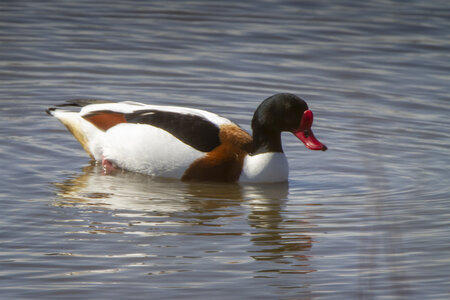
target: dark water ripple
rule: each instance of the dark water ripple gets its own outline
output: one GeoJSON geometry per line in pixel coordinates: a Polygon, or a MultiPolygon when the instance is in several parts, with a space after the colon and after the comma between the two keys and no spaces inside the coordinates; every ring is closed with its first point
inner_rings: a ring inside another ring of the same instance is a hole
{"type": "Polygon", "coordinates": [[[448,282],[450,198],[448,175],[450,141],[449,102],[450,5],[445,1],[380,1],[338,1],[150,1],[3,1],[0,5],[0,212],[0,286],[3,298],[132,298],[171,299],[182,296],[187,299],[448,299],[448,282]],[[290,134],[282,136],[291,171],[288,185],[255,185],[189,184],[126,173],[103,177],[98,166],[92,165],[75,140],[53,119],[46,117],[43,109],[71,98],[87,97],[192,106],[223,114],[249,130],[252,112],[263,98],[280,91],[293,92],[305,98],[315,114],[315,134],[330,147],[326,153],[307,152],[290,134]]]}

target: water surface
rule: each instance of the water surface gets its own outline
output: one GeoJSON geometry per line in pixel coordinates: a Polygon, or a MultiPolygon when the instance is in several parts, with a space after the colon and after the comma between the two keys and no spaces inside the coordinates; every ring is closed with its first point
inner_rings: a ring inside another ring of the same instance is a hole
{"type": "Polygon", "coordinates": [[[450,292],[449,220],[450,75],[450,3],[436,1],[228,1],[221,3],[214,1],[3,1],[0,5],[0,213],[0,286],[2,298],[149,299],[301,299],[448,299],[450,292]],[[249,130],[252,113],[261,100],[277,92],[292,92],[304,98],[315,115],[315,135],[330,148],[326,153],[309,151],[292,135],[282,135],[291,170],[287,184],[257,185],[184,183],[124,172],[104,177],[65,128],[43,111],[48,107],[70,99],[83,97],[188,106],[220,113],[249,130]]]}

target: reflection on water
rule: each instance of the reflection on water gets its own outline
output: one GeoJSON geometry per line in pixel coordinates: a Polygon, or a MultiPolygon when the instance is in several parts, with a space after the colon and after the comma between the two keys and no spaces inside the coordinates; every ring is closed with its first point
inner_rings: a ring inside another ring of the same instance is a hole
{"type": "MultiPolygon", "coordinates": [[[[249,238],[253,246],[248,250],[248,256],[258,261],[272,261],[281,266],[256,271],[263,273],[308,273],[312,271],[309,266],[307,252],[312,246],[313,241],[305,229],[311,227],[307,218],[284,219],[283,213],[289,187],[287,183],[273,184],[247,185],[216,183],[187,183],[175,180],[156,178],[140,174],[123,171],[110,175],[104,175],[100,166],[92,164],[83,168],[83,173],[55,185],[58,197],[54,201],[54,205],[60,207],[77,207],[87,213],[99,214],[101,210],[113,211],[118,220],[109,220],[104,223],[98,218],[81,228],[79,222],[74,222],[75,234],[85,233],[94,234],[137,234],[142,236],[185,235],[203,236],[220,239],[225,236],[237,236],[245,239],[249,238]],[[249,227],[241,227],[240,221],[246,219],[249,227]],[[236,222],[238,226],[230,226],[230,222],[236,222]]],[[[184,243],[180,241],[172,246],[179,247],[184,243]]],[[[65,226],[71,226],[66,222],[65,226]]]]}
{"type": "Polygon", "coordinates": [[[287,198],[288,188],[288,183],[264,185],[252,185],[242,186],[238,184],[210,183],[188,183],[177,180],[153,177],[131,172],[121,171],[111,175],[104,175],[100,167],[94,163],[83,168],[83,173],[60,183],[54,183],[57,188],[59,197],[56,201],[55,205],[61,206],[78,204],[79,205],[104,205],[111,209],[125,209],[138,211],[177,212],[188,210],[201,212],[201,206],[206,210],[219,209],[224,206],[240,204],[237,200],[255,199],[255,204],[267,201],[279,201],[287,198]],[[195,204],[195,200],[200,201],[195,204]]]}

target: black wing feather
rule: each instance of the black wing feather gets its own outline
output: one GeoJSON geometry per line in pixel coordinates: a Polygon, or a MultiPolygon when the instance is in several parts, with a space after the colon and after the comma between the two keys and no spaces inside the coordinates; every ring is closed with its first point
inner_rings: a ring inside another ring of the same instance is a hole
{"type": "Polygon", "coordinates": [[[201,116],[156,110],[140,110],[124,115],[128,123],[138,123],[151,125],[162,129],[168,132],[190,146],[202,152],[208,152],[220,145],[219,132],[220,131],[219,127],[201,116]]]}
{"type": "Polygon", "coordinates": [[[115,103],[114,102],[114,101],[105,100],[93,99],[73,99],[61,104],[55,105],[57,107],[51,107],[45,110],[47,114],[52,115],[53,115],[53,113],[57,108],[58,107],[83,107],[92,104],[115,103]]]}
{"type": "Polygon", "coordinates": [[[58,107],[72,106],[77,107],[83,107],[92,104],[99,104],[110,103],[114,103],[114,101],[97,99],[72,99],[74,100],[70,100],[62,104],[56,105],[58,107]]]}

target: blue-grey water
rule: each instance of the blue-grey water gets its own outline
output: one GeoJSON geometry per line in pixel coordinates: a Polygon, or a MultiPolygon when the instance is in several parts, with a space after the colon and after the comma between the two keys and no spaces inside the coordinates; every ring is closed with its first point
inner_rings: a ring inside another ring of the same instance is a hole
{"type": "Polygon", "coordinates": [[[193,1],[5,1],[0,4],[0,299],[270,299],[449,299],[450,289],[450,2],[445,0],[413,1],[193,1]],[[306,99],[315,116],[315,135],[330,148],[327,152],[308,151],[293,135],[282,135],[291,170],[288,184],[256,185],[184,183],[129,173],[103,176],[66,129],[43,111],[48,107],[70,99],[83,97],[188,106],[220,113],[250,131],[250,118],[259,102],[276,92],[292,92],[306,99]]]}

